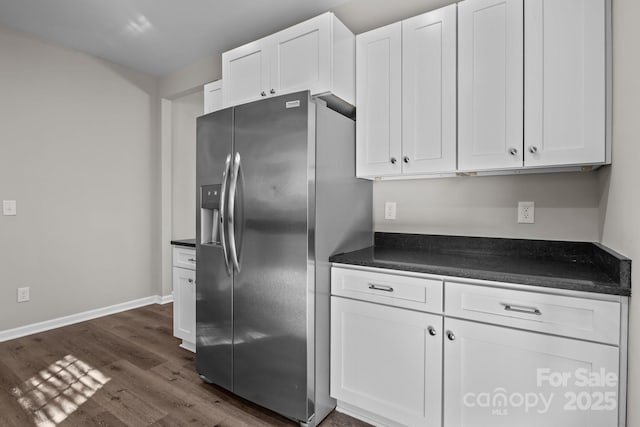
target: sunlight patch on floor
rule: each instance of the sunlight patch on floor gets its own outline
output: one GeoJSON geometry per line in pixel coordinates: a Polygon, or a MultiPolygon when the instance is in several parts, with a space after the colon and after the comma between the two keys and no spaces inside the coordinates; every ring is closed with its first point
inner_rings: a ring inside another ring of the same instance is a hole
{"type": "Polygon", "coordinates": [[[55,362],[19,386],[13,388],[11,392],[25,410],[33,417],[37,427],[53,427],[62,422],[80,406],[84,403],[108,382],[112,379],[107,377],[98,370],[71,355],[67,355],[62,359],[55,362]]]}

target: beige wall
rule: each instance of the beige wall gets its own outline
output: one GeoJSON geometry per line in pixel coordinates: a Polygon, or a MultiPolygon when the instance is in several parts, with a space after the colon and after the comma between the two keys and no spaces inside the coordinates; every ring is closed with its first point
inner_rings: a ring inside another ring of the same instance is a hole
{"type": "MultiPolygon", "coordinates": [[[[637,289],[640,285],[640,270],[636,264],[640,261],[640,198],[638,189],[640,184],[640,170],[637,165],[640,158],[640,80],[640,57],[638,53],[638,43],[640,39],[640,28],[637,23],[640,18],[640,3],[636,0],[613,0],[613,156],[611,170],[601,177],[603,189],[601,203],[602,243],[632,258],[632,286],[637,289]]],[[[628,426],[634,427],[640,426],[640,346],[640,296],[635,292],[630,305],[629,356],[629,367],[628,426]]]]}
{"type": "Polygon", "coordinates": [[[159,96],[161,100],[160,126],[162,130],[160,139],[161,149],[160,171],[161,213],[161,222],[159,235],[161,240],[161,275],[160,279],[163,296],[172,292],[172,261],[170,239],[195,238],[195,117],[203,113],[203,84],[221,78],[221,54],[207,56],[161,77],[159,81],[159,96]]]}
{"type": "Polygon", "coordinates": [[[599,241],[599,205],[600,197],[598,177],[597,173],[564,173],[483,177],[465,177],[402,181],[374,182],[374,227],[376,231],[461,235],[559,240],[599,241]],[[535,224],[517,224],[517,205],[518,201],[535,201],[535,224]],[[386,201],[397,202],[397,220],[384,220],[384,205],[386,201]]]}
{"type": "Polygon", "coordinates": [[[13,31],[0,28],[0,199],[17,199],[17,217],[0,216],[0,331],[10,328],[158,294],[159,265],[157,204],[158,154],[154,141],[157,131],[156,79],[75,51],[51,45],[13,31]],[[18,286],[30,286],[31,302],[19,304],[15,301],[18,286]]]}
{"type": "Polygon", "coordinates": [[[222,51],[220,54],[208,56],[200,59],[160,78],[159,87],[159,95],[164,98],[172,100],[188,94],[193,93],[196,88],[201,88],[204,84],[221,78],[221,57],[222,51]]]}
{"type": "Polygon", "coordinates": [[[195,228],[196,178],[195,164],[196,154],[196,117],[203,114],[203,91],[180,97],[172,101],[172,223],[172,239],[194,238],[196,232],[195,228]]]}

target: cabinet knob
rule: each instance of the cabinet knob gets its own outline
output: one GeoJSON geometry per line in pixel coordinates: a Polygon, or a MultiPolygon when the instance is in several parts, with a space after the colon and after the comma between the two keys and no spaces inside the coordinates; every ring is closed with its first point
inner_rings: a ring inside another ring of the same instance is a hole
{"type": "Polygon", "coordinates": [[[404,163],[409,163],[409,159],[410,160],[408,156],[405,156],[403,159],[404,163]]]}
{"type": "Polygon", "coordinates": [[[538,150],[539,149],[535,146],[530,146],[529,148],[529,152],[533,154],[536,154],[538,150]]]}
{"type": "Polygon", "coordinates": [[[451,331],[447,331],[447,334],[446,332],[447,337],[450,341],[454,341],[455,340],[455,336],[453,332],[451,331]]]}
{"type": "Polygon", "coordinates": [[[437,334],[437,333],[434,327],[430,326],[429,325],[428,330],[429,334],[432,336],[436,336],[437,334]]]}
{"type": "Polygon", "coordinates": [[[512,148],[508,149],[510,150],[508,151],[510,155],[516,156],[518,154],[518,150],[517,149],[512,147],[512,148]]]}
{"type": "Polygon", "coordinates": [[[391,157],[390,160],[391,164],[396,164],[397,160],[395,157],[391,157]]]}
{"type": "Polygon", "coordinates": [[[188,281],[188,283],[194,283],[194,280],[191,278],[189,278],[188,281]]]}
{"type": "Polygon", "coordinates": [[[276,93],[275,89],[272,88],[270,91],[271,94],[275,94],[276,93]]]}
{"type": "Polygon", "coordinates": [[[259,94],[263,97],[267,96],[266,95],[266,92],[264,91],[263,91],[259,94]]]}

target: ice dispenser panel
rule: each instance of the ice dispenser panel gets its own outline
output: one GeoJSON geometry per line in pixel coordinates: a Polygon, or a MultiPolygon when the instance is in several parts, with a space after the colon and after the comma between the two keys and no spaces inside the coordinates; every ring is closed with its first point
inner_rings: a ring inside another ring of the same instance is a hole
{"type": "Polygon", "coordinates": [[[221,185],[219,184],[201,186],[201,237],[201,244],[220,244],[219,231],[221,223],[220,212],[220,205],[221,185]]]}

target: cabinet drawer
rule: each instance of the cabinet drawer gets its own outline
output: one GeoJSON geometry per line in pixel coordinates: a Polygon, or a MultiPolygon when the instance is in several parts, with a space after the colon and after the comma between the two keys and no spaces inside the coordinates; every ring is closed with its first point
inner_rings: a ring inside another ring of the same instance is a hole
{"type": "Polygon", "coordinates": [[[173,266],[188,269],[195,270],[196,266],[196,254],[195,249],[186,248],[180,247],[173,247],[173,266]]]}
{"type": "Polygon", "coordinates": [[[332,294],[351,298],[418,310],[438,313],[442,313],[443,295],[443,281],[391,274],[357,270],[338,268],[333,267],[332,271],[331,284],[332,294]]]}
{"type": "Polygon", "coordinates": [[[495,288],[451,282],[446,282],[445,287],[445,311],[447,316],[458,317],[523,329],[618,345],[620,330],[620,304],[615,302],[537,293],[517,290],[495,288]]]}

